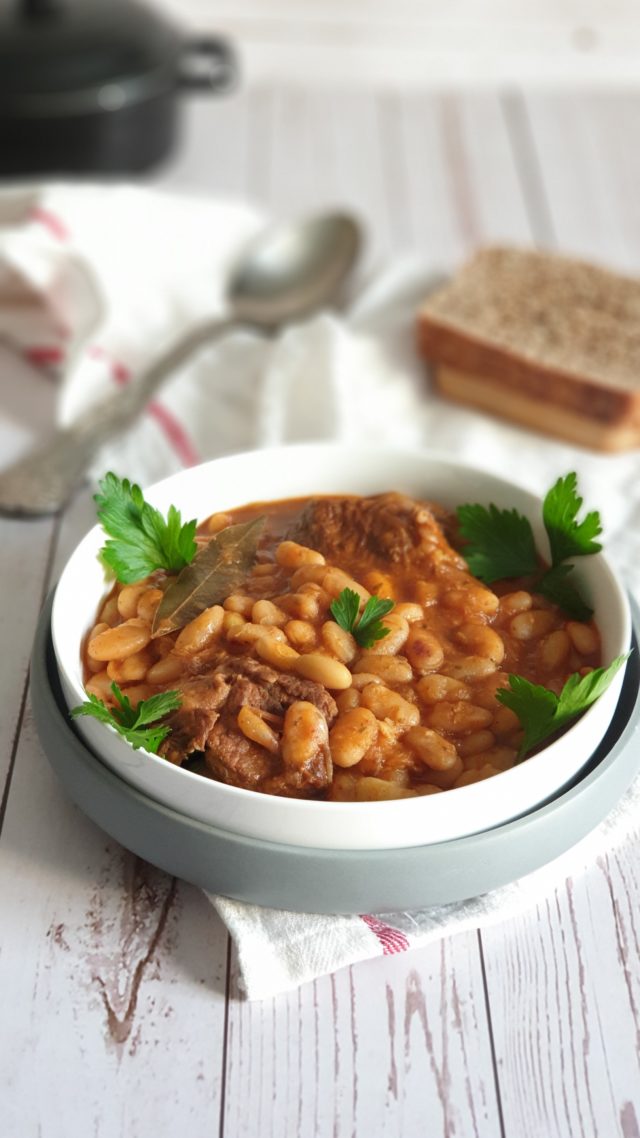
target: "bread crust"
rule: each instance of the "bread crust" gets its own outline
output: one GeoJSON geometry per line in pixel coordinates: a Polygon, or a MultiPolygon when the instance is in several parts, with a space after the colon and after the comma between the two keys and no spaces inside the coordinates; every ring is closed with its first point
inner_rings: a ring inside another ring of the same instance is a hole
{"type": "Polygon", "coordinates": [[[640,445],[640,357],[636,311],[640,295],[640,282],[624,279],[594,266],[536,251],[493,248],[481,250],[447,286],[430,296],[417,317],[418,350],[431,363],[438,389],[449,397],[541,431],[596,449],[614,452],[640,445]],[[597,325],[598,295],[606,317],[597,325]]]}
{"type": "Polygon", "coordinates": [[[437,366],[432,372],[437,389],[445,396],[456,402],[482,410],[490,414],[584,447],[610,453],[620,452],[640,446],[640,424],[624,420],[613,423],[601,422],[589,416],[559,405],[550,406],[545,400],[512,388],[508,388],[485,377],[446,366],[437,366]]]}

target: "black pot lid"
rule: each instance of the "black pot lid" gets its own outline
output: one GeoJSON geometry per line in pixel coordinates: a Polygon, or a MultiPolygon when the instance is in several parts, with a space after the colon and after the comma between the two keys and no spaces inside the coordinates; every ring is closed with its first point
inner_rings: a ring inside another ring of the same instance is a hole
{"type": "Polygon", "coordinates": [[[115,109],[166,90],[176,84],[182,43],[176,29],[155,12],[133,0],[0,0],[0,106],[4,114],[52,116],[56,114],[115,109]]]}

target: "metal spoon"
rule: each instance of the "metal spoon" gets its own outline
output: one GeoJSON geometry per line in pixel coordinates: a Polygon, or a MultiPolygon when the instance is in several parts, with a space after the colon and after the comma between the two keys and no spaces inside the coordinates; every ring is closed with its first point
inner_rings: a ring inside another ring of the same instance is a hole
{"type": "Polygon", "coordinates": [[[49,441],[0,473],[0,513],[29,516],[54,513],[65,504],[82,479],[97,449],[112,437],[129,428],[157,388],[197,350],[242,323],[267,333],[310,314],[336,298],[355,262],[361,246],[361,230],[356,221],[347,215],[330,214],[268,229],[247,247],[229,278],[227,292],[229,314],[226,318],[207,321],[188,332],[129,386],[92,407],[67,428],[57,430],[49,441]]]}

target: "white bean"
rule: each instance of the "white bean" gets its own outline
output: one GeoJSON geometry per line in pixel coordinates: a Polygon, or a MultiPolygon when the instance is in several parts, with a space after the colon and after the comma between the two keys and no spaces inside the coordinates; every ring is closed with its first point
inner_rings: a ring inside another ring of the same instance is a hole
{"type": "Polygon", "coordinates": [[[355,707],[339,715],[329,733],[329,741],[333,762],[343,768],[351,767],[360,761],[375,742],[378,734],[378,723],[373,713],[365,707],[355,707]]]}
{"type": "Polygon", "coordinates": [[[306,701],[295,701],[285,712],[281,749],[282,756],[285,766],[301,769],[320,751],[328,747],[328,728],[325,718],[315,705],[306,701]]]}

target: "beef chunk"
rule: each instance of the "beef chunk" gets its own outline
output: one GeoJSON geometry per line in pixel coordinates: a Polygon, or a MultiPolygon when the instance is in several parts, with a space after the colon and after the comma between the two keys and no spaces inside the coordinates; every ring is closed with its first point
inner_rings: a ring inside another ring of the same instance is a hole
{"type": "Polygon", "coordinates": [[[319,751],[312,762],[303,770],[282,769],[277,773],[264,781],[260,789],[265,793],[290,797],[324,797],[331,785],[333,773],[333,768],[329,754],[324,749],[319,751]]]}
{"type": "Polygon", "coordinates": [[[330,725],[337,714],[337,706],[329,691],[312,681],[281,673],[247,656],[231,657],[226,653],[220,655],[208,674],[191,679],[181,685],[182,706],[166,719],[171,731],[159,751],[169,761],[179,764],[195,752],[203,752],[208,766],[216,778],[235,786],[276,794],[303,796],[315,794],[331,780],[331,769],[327,776],[327,755],[320,755],[302,771],[285,771],[281,760],[244,736],[237,726],[237,716],[241,706],[249,706],[281,718],[294,701],[304,700],[315,704],[330,725]]]}
{"type": "Polygon", "coordinates": [[[300,700],[312,703],[322,712],[330,727],[338,711],[335,700],[323,686],[312,681],[288,674],[284,674],[279,677],[277,685],[278,693],[278,698],[282,700],[283,706],[289,706],[292,702],[300,700]]]}
{"type": "Polygon", "coordinates": [[[463,563],[444,538],[441,526],[451,520],[440,507],[416,501],[399,493],[388,493],[365,498],[320,498],[311,500],[290,536],[296,541],[321,551],[328,559],[343,564],[345,559],[352,561],[366,555],[397,565],[407,565],[430,559],[435,551],[444,551],[451,556],[452,563],[462,567],[463,563]]]}
{"type": "Polygon", "coordinates": [[[205,752],[206,762],[216,777],[230,784],[267,793],[303,797],[312,796],[329,786],[332,771],[330,756],[321,751],[301,770],[286,770],[280,758],[272,755],[245,737],[237,728],[237,714],[243,705],[281,717],[294,702],[302,700],[315,704],[330,725],[337,714],[335,700],[322,686],[311,681],[281,673],[248,657],[243,657],[223,664],[222,672],[230,684],[230,690],[219,720],[209,735],[205,752]]]}
{"type": "Polygon", "coordinates": [[[205,754],[207,765],[216,778],[228,784],[269,794],[291,797],[315,797],[325,793],[331,784],[333,769],[328,745],[320,746],[303,767],[294,769],[286,767],[279,756],[272,755],[259,745],[248,739],[237,729],[234,716],[229,716],[226,711],[215,725],[209,736],[205,754]]]}
{"type": "Polygon", "coordinates": [[[182,683],[180,688],[182,697],[181,710],[189,710],[200,709],[210,711],[216,711],[220,709],[228,698],[230,684],[228,679],[221,671],[216,671],[209,676],[201,677],[182,683]]]}
{"type": "Polygon", "coordinates": [[[237,714],[241,706],[246,705],[278,715],[282,714],[294,701],[303,700],[312,703],[322,712],[330,725],[337,714],[337,706],[334,699],[324,687],[312,681],[277,671],[249,658],[239,658],[223,666],[223,674],[233,679],[227,709],[237,714]]]}
{"type": "Polygon", "coordinates": [[[166,722],[170,729],[170,733],[161,745],[159,753],[170,761],[179,765],[192,753],[203,751],[211,730],[219,717],[219,710],[228,698],[230,684],[227,678],[218,673],[200,678],[183,683],[180,689],[182,700],[181,706],[167,718],[166,722]]]}
{"type": "Polygon", "coordinates": [[[259,791],[263,790],[265,781],[277,774],[281,761],[255,743],[248,739],[228,721],[216,723],[209,736],[205,757],[209,768],[220,781],[246,789],[259,791]]]}
{"type": "Polygon", "coordinates": [[[264,749],[241,734],[232,724],[221,719],[214,727],[209,737],[205,755],[207,765],[216,778],[230,785],[274,795],[303,798],[322,796],[331,784],[332,768],[330,757],[322,751],[302,770],[285,769],[280,758],[272,755],[264,749]]]}

